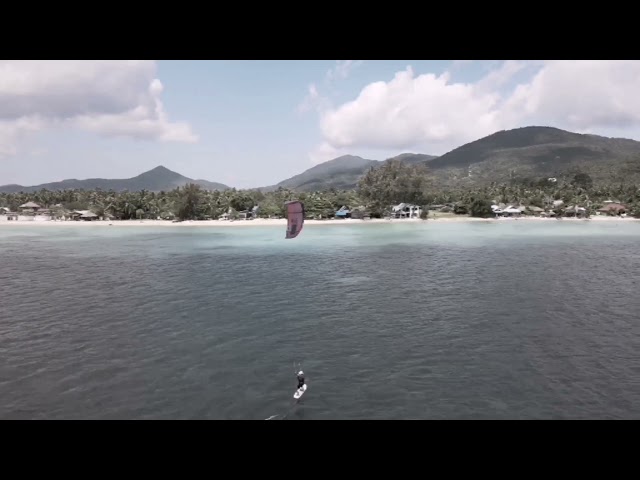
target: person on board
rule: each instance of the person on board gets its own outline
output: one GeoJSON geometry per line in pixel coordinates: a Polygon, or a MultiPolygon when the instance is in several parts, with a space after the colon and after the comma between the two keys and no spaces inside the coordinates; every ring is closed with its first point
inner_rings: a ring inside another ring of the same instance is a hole
{"type": "Polygon", "coordinates": [[[298,385],[297,387],[298,389],[302,388],[305,383],[304,373],[301,369],[297,374],[298,385]]]}

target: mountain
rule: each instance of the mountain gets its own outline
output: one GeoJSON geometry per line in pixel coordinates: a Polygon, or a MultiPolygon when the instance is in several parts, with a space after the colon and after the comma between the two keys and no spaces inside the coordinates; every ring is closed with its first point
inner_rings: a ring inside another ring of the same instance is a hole
{"type": "Polygon", "coordinates": [[[618,181],[622,179],[640,181],[640,142],[627,139],[606,137],[588,134],[578,134],[551,127],[531,126],[509,130],[501,131],[462,146],[425,163],[440,183],[451,186],[480,185],[492,182],[505,182],[515,178],[525,178],[538,179],[548,177],[571,177],[578,172],[587,173],[596,182],[618,181]]]}
{"type": "MultiPolygon", "coordinates": [[[[384,161],[365,159],[358,156],[345,155],[315,166],[301,173],[272,186],[261,188],[262,191],[271,191],[280,187],[303,191],[310,191],[323,190],[331,188],[339,189],[350,189],[355,188],[359,179],[369,168],[380,166],[384,161]]],[[[437,157],[423,154],[404,153],[393,158],[412,164],[416,164],[428,161],[437,157]]]]}
{"type": "Polygon", "coordinates": [[[172,171],[162,166],[159,166],[132,178],[126,179],[110,179],[96,178],[81,180],[71,179],[33,186],[8,185],[0,186],[0,193],[34,192],[43,189],[52,190],[75,189],[83,189],[87,190],[99,188],[105,190],[121,191],[125,190],[134,191],[145,190],[158,192],[171,190],[189,183],[195,183],[208,190],[225,190],[231,188],[223,184],[201,180],[194,180],[172,171]]]}
{"type": "Polygon", "coordinates": [[[273,186],[263,188],[262,191],[269,191],[274,190],[280,187],[304,191],[310,191],[328,189],[332,187],[338,189],[346,189],[353,188],[357,182],[357,180],[369,167],[379,165],[377,161],[362,158],[358,156],[345,155],[317,165],[303,172],[288,179],[284,180],[273,186]]]}
{"type": "MultiPolygon", "coordinates": [[[[466,144],[438,157],[423,154],[403,153],[393,158],[412,164],[425,164],[433,175],[438,186],[445,187],[458,187],[463,188],[510,181],[514,179],[571,178],[578,172],[586,173],[596,182],[631,182],[640,183],[640,142],[621,138],[611,138],[589,134],[579,134],[551,127],[539,126],[531,126],[501,131],[466,144]]],[[[151,191],[170,190],[191,182],[210,190],[223,190],[231,188],[223,184],[201,180],[193,180],[160,166],[130,179],[94,179],[78,180],[74,179],[28,187],[17,185],[7,185],[0,187],[0,192],[7,193],[36,191],[42,189],[92,189],[137,191],[143,189],[151,191]]],[[[356,187],[358,180],[369,168],[379,166],[384,162],[350,155],[346,155],[315,166],[299,174],[271,186],[259,189],[266,192],[282,187],[302,191],[324,190],[329,188],[350,189],[356,187]]]]}
{"type": "MultiPolygon", "coordinates": [[[[527,179],[537,180],[551,177],[571,179],[578,172],[586,173],[596,182],[640,181],[640,142],[621,138],[611,138],[589,134],[579,134],[551,127],[539,126],[530,126],[501,131],[466,144],[438,157],[420,154],[404,153],[393,158],[408,163],[426,165],[439,187],[456,187],[465,188],[509,181],[515,179],[527,179]]],[[[370,160],[347,155],[318,165],[266,189],[271,190],[280,186],[303,191],[319,190],[328,188],[347,189],[355,187],[359,178],[369,167],[381,165],[381,161],[370,160]]]]}

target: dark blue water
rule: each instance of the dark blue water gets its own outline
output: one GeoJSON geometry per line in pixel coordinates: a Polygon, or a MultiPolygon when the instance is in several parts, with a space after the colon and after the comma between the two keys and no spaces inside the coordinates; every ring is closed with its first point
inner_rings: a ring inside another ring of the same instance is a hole
{"type": "Polygon", "coordinates": [[[265,419],[269,417],[295,419],[517,419],[640,418],[640,223],[624,222],[506,222],[502,224],[442,224],[310,226],[295,241],[284,241],[282,228],[12,227],[0,228],[0,419],[265,419]],[[293,364],[300,362],[307,375],[309,388],[299,405],[292,398],[296,384],[293,364]]]}

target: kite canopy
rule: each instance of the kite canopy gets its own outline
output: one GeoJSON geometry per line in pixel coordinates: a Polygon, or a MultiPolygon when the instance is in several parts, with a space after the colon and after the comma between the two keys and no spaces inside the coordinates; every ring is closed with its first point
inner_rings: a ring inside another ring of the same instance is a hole
{"type": "Polygon", "coordinates": [[[299,234],[302,229],[304,221],[305,212],[303,203],[299,201],[289,201],[284,203],[288,224],[287,222],[286,239],[293,239],[299,234]]]}

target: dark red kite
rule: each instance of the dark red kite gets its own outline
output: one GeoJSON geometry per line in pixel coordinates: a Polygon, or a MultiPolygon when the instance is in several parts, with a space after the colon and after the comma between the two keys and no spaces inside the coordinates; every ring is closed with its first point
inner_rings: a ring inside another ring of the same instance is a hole
{"type": "Polygon", "coordinates": [[[285,203],[285,212],[287,219],[286,239],[293,239],[299,234],[303,227],[305,213],[304,204],[299,201],[289,201],[285,203]]]}

